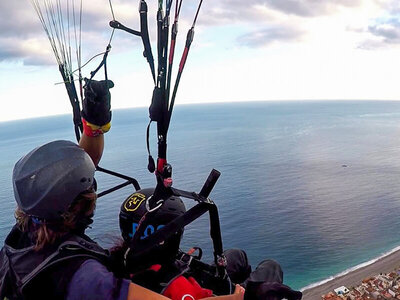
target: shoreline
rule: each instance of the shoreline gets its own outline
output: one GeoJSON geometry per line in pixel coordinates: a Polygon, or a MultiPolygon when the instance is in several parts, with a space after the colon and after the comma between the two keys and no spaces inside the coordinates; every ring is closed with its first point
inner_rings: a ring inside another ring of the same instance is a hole
{"type": "Polygon", "coordinates": [[[400,246],[387,253],[369,262],[371,263],[366,262],[357,266],[352,271],[351,269],[343,275],[339,274],[335,277],[329,280],[324,281],[319,285],[315,286],[311,285],[302,289],[303,295],[303,300],[322,300],[321,296],[341,286],[345,286],[348,288],[355,286],[361,285],[363,279],[373,276],[379,275],[381,273],[387,273],[400,268],[400,246]]]}

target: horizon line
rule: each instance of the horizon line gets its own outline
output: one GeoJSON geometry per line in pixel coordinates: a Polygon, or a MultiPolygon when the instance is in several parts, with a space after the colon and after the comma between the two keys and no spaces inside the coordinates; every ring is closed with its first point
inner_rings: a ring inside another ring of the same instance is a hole
{"type": "MultiPolygon", "coordinates": [[[[331,102],[335,101],[338,102],[345,102],[349,101],[360,102],[362,101],[367,102],[376,102],[380,101],[385,102],[396,102],[400,101],[400,99],[335,99],[327,98],[325,99],[292,99],[260,100],[248,100],[226,101],[222,100],[212,101],[190,102],[182,103],[176,103],[175,106],[205,105],[210,104],[222,104],[226,103],[233,104],[246,103],[269,102],[331,102]]],[[[43,118],[50,117],[62,116],[71,114],[71,110],[70,112],[55,113],[49,114],[36,115],[24,117],[19,117],[1,120],[0,119],[0,123],[5,123],[9,122],[26,120],[43,118]]],[[[139,105],[137,106],[118,107],[111,110],[113,111],[141,108],[148,108],[148,105],[139,105]]]]}

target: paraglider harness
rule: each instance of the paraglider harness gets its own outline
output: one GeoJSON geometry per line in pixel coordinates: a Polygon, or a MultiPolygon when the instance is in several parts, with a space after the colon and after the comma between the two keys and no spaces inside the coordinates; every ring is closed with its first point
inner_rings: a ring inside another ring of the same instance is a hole
{"type": "MultiPolygon", "coordinates": [[[[176,0],[174,21],[171,30],[171,40],[168,48],[170,14],[173,0],[166,0],[165,14],[163,10],[163,0],[158,0],[157,23],[157,42],[158,66],[156,75],[155,65],[149,37],[147,16],[148,8],[145,0],[140,0],[139,12],[140,16],[140,31],[131,29],[116,21],[110,0],[110,5],[113,18],[109,25],[113,28],[110,40],[107,46],[100,64],[90,75],[89,83],[102,66],[104,68],[106,81],[107,79],[107,58],[111,48],[111,41],[116,28],[141,37],[144,48],[144,55],[150,67],[154,86],[152,100],[149,109],[150,120],[147,131],[148,169],[151,173],[155,172],[157,184],[153,196],[146,201],[147,212],[141,219],[129,246],[129,251],[125,254],[126,267],[128,268],[143,255],[150,252],[157,244],[166,240],[176,232],[204,214],[208,211],[210,220],[210,235],[213,242],[215,267],[204,264],[197,258],[189,257],[187,263],[192,268],[196,267],[208,272],[218,281],[230,283],[226,270],[227,261],[223,253],[223,247],[217,205],[208,197],[220,175],[217,170],[212,170],[201,191],[198,193],[181,190],[172,187],[172,166],[167,163],[167,135],[179,84],[194,35],[194,29],[203,0],[200,0],[192,25],[187,33],[185,45],[171,97],[171,79],[175,50],[176,39],[178,32],[178,22],[182,4],[182,0],[176,0]],[[146,239],[140,239],[146,227],[147,219],[173,195],[194,200],[198,203],[186,212],[169,223],[146,239]],[[157,166],[150,153],[149,136],[151,122],[157,122],[158,151],[157,166]]],[[[82,125],[80,111],[80,106],[72,72],[67,72],[66,61],[60,60],[56,52],[59,69],[63,78],[73,110],[73,118],[75,133],[78,142],[82,131],[82,125]]],[[[139,190],[140,186],[136,179],[98,166],[96,170],[121,178],[126,181],[99,193],[98,198],[132,184],[135,190],[139,190]]],[[[45,21],[39,9],[35,7],[45,31],[49,34],[45,21]]],[[[80,95],[83,100],[82,74],[79,66],[80,95]]],[[[229,290],[224,292],[232,293],[231,284],[229,290]]],[[[77,58],[80,64],[80,52],[77,58]]],[[[50,43],[54,42],[49,36],[50,43]]],[[[36,0],[31,0],[34,4],[36,0]]]]}
{"type": "MultiPolygon", "coordinates": [[[[180,63],[177,76],[171,98],[170,99],[171,78],[178,27],[178,21],[181,8],[182,0],[176,0],[174,24],[173,22],[171,33],[171,40],[168,59],[169,17],[173,0],[167,0],[165,15],[163,11],[163,1],[159,0],[159,5],[157,15],[157,39],[158,61],[158,71],[156,76],[153,56],[149,39],[147,20],[147,5],[144,0],[140,0],[140,32],[130,29],[114,19],[110,22],[110,26],[141,37],[144,47],[144,54],[150,67],[155,86],[149,111],[150,120],[147,131],[148,169],[151,173],[155,172],[157,183],[154,193],[146,202],[147,211],[140,221],[130,244],[129,250],[126,254],[126,260],[127,268],[139,260],[141,256],[149,252],[160,243],[170,238],[173,234],[198,218],[208,211],[210,220],[210,235],[212,239],[214,248],[214,258],[215,268],[208,268],[216,278],[227,279],[226,266],[227,262],[223,252],[222,240],[217,205],[208,197],[220,175],[217,170],[212,170],[200,193],[190,192],[178,189],[172,187],[172,166],[167,163],[166,155],[167,149],[167,135],[175,101],[176,94],[194,35],[194,28],[203,1],[200,0],[192,26],[187,34],[185,46],[180,63]],[[198,203],[182,215],[173,220],[147,238],[140,239],[148,225],[147,221],[168,198],[173,195],[194,200],[198,203]],[[157,166],[150,153],[149,140],[150,122],[157,122],[158,152],[157,166]]],[[[198,263],[197,266],[206,268],[204,263],[198,263]]],[[[200,261],[192,258],[191,261],[200,261]]]]}

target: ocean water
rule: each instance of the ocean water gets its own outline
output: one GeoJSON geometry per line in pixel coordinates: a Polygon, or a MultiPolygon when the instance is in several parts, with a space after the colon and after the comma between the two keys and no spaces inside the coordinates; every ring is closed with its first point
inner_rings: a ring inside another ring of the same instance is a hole
{"type": "MultiPolygon", "coordinates": [[[[372,260],[400,246],[400,102],[372,101],[338,101],[316,102],[265,102],[176,106],[168,139],[168,159],[173,167],[174,186],[182,189],[199,191],[212,168],[218,169],[222,174],[211,195],[219,209],[224,248],[245,248],[253,267],[264,258],[274,258],[283,266],[285,282],[296,289],[318,282],[372,260]]],[[[0,123],[0,206],[0,238],[2,242],[14,222],[13,215],[15,204],[12,191],[11,176],[14,163],[24,154],[36,146],[54,139],[74,140],[71,115],[0,123]]],[[[147,108],[113,111],[113,128],[106,136],[106,146],[101,166],[135,177],[143,188],[155,185],[154,175],[148,173],[145,134],[148,118],[147,108]]],[[[118,214],[121,203],[134,189],[128,187],[98,200],[93,228],[88,230],[89,235],[96,238],[102,246],[110,246],[119,234],[118,214]]],[[[208,220],[205,215],[185,229],[182,245],[183,250],[195,245],[203,248],[207,260],[212,259],[208,220]]],[[[99,191],[122,181],[112,176],[98,174],[99,191]]],[[[156,157],[155,125],[152,129],[151,150],[156,157]]],[[[186,200],[187,207],[192,201],[186,200]]]]}

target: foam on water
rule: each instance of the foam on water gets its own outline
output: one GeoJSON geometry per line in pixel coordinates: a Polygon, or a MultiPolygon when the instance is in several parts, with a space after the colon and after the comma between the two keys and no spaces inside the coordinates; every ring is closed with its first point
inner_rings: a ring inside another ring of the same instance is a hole
{"type": "Polygon", "coordinates": [[[370,260],[357,265],[335,275],[329,277],[321,281],[314,283],[313,283],[302,288],[301,287],[301,291],[307,290],[324,284],[330,281],[348,274],[352,272],[362,268],[370,265],[376,262],[381,259],[386,257],[398,251],[400,251],[400,246],[397,247],[389,251],[384,253],[380,256],[370,260]]]}

